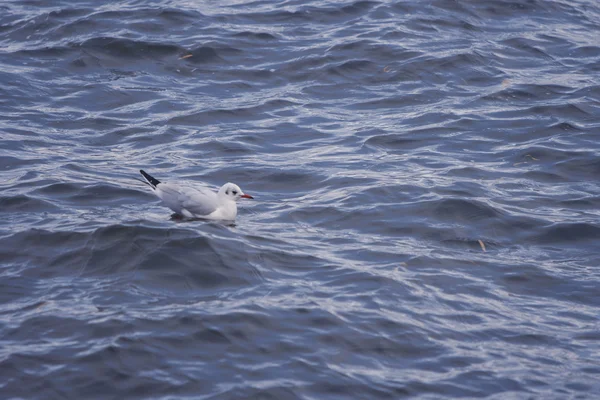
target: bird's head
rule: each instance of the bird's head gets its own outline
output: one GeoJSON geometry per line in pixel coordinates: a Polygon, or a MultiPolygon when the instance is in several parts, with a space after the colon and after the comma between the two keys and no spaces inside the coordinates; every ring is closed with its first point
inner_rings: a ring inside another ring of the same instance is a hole
{"type": "Polygon", "coordinates": [[[218,193],[219,195],[234,201],[238,201],[240,198],[244,198],[253,199],[253,197],[243,192],[238,185],[231,183],[225,183],[220,189],[218,193]]]}

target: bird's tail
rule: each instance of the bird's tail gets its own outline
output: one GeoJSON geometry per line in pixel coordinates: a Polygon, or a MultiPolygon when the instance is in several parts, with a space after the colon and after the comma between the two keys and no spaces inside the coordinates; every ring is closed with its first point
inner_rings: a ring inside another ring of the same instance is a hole
{"type": "Polygon", "coordinates": [[[156,188],[156,186],[161,182],[159,181],[150,175],[145,172],[144,170],[140,170],[140,172],[142,175],[148,182],[151,186],[152,188],[156,188]]]}

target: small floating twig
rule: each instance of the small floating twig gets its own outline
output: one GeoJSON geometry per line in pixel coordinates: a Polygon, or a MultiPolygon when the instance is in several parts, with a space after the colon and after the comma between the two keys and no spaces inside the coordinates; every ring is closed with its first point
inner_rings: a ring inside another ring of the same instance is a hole
{"type": "Polygon", "coordinates": [[[480,245],[484,253],[485,251],[486,253],[486,247],[483,241],[482,240],[478,240],[478,242],[480,245]]]}

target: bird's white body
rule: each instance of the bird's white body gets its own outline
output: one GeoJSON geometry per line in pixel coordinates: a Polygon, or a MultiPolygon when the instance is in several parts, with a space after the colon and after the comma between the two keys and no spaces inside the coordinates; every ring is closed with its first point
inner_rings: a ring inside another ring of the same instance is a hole
{"type": "Polygon", "coordinates": [[[204,187],[187,184],[181,184],[166,182],[160,182],[143,171],[140,171],[154,190],[155,195],[162,200],[165,205],[175,212],[187,218],[198,218],[216,220],[235,220],[237,213],[237,206],[236,201],[242,198],[253,198],[243,193],[239,186],[232,183],[227,183],[220,188],[218,192],[214,192],[204,187]]]}
{"type": "Polygon", "coordinates": [[[206,188],[187,186],[174,183],[163,182],[156,186],[155,193],[163,202],[166,206],[177,213],[189,218],[198,218],[228,220],[235,220],[237,213],[237,206],[235,201],[225,196],[220,195],[206,188]]]}

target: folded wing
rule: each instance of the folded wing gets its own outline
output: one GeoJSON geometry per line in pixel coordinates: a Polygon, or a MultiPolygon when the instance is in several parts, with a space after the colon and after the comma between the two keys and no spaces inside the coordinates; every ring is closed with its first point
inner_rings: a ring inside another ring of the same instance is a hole
{"type": "Polygon", "coordinates": [[[182,189],[182,194],[184,198],[183,203],[183,208],[196,216],[207,216],[214,212],[219,206],[218,198],[217,194],[207,189],[201,188],[190,188],[192,187],[182,189]]]}
{"type": "Polygon", "coordinates": [[[184,214],[184,209],[196,216],[205,216],[210,214],[216,210],[218,206],[218,199],[216,194],[207,189],[179,185],[171,183],[163,182],[157,186],[156,191],[157,196],[170,208],[177,213],[184,214]]]}

